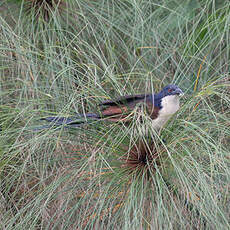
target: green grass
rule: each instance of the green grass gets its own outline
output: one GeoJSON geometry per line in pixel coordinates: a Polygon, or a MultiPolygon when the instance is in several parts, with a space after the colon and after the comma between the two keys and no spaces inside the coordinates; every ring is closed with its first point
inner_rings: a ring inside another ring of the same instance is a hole
{"type": "Polygon", "coordinates": [[[0,200],[0,229],[229,229],[230,217],[229,207],[230,203],[230,111],[229,14],[230,4],[226,1],[179,1],[128,0],[124,1],[88,1],[82,0],[60,1],[61,5],[50,5],[45,7],[35,8],[23,1],[5,0],[0,3],[0,125],[0,200]],[[158,91],[164,86],[173,82],[180,86],[186,94],[181,100],[181,109],[167,124],[159,136],[152,130],[148,116],[143,120],[151,140],[142,134],[137,112],[133,114],[133,121],[129,127],[104,121],[92,123],[78,129],[48,129],[35,133],[32,128],[45,124],[38,119],[49,114],[64,116],[72,115],[76,112],[89,112],[97,110],[97,104],[106,99],[131,94],[158,91]],[[144,162],[138,159],[138,154],[147,158],[144,162]]]}

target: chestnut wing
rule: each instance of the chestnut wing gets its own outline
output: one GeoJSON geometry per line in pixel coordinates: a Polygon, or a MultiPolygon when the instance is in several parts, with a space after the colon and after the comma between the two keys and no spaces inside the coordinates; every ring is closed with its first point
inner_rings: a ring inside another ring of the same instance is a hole
{"type": "Polygon", "coordinates": [[[140,95],[126,96],[116,99],[117,100],[106,100],[99,105],[104,107],[101,110],[101,114],[103,118],[106,118],[111,121],[117,121],[121,120],[128,121],[130,117],[129,116],[130,113],[134,110],[138,103],[142,102],[145,103],[146,107],[148,113],[152,119],[155,119],[158,114],[158,108],[154,108],[154,106],[152,98],[153,98],[151,94],[144,94],[140,95]]]}
{"type": "Polygon", "coordinates": [[[148,98],[150,94],[142,94],[138,95],[129,95],[118,98],[114,100],[106,100],[100,103],[99,106],[106,106],[121,105],[123,104],[136,103],[134,102],[138,103],[138,102],[146,100],[147,96],[148,98]]]}

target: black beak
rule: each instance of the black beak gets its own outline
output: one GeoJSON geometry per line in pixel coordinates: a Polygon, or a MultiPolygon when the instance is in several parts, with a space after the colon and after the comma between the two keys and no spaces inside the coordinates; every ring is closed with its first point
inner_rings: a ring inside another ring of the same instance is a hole
{"type": "Polygon", "coordinates": [[[179,88],[175,90],[175,94],[177,94],[179,96],[183,96],[184,95],[183,91],[179,88]]]}

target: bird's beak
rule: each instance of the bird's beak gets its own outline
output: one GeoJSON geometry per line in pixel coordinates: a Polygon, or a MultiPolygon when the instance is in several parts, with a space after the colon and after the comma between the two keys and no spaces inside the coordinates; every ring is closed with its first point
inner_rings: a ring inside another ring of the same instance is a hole
{"type": "Polygon", "coordinates": [[[183,91],[179,88],[174,92],[179,96],[183,96],[184,95],[183,91]]]}

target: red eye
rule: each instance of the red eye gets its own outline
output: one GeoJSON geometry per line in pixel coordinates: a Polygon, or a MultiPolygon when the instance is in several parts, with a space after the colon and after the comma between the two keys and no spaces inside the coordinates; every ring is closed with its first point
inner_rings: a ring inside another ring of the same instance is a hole
{"type": "Polygon", "coordinates": [[[170,94],[173,90],[172,89],[168,89],[168,91],[170,94]]]}

